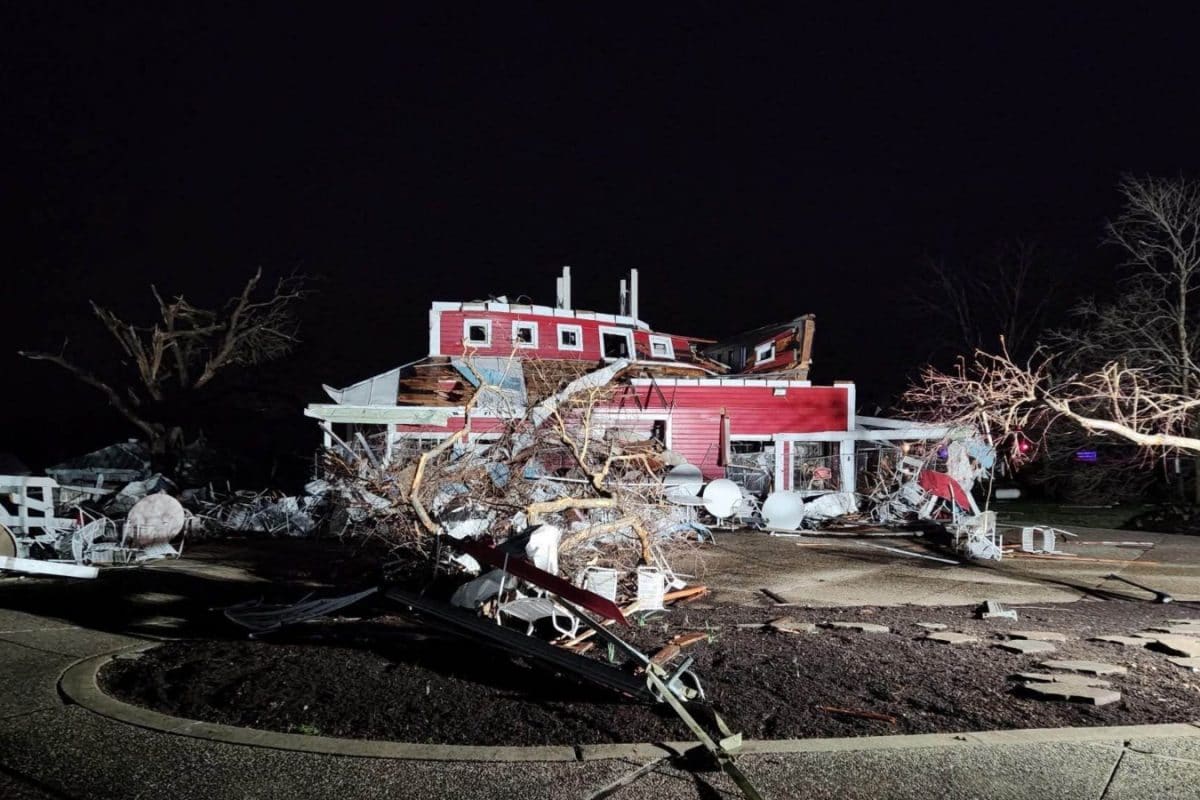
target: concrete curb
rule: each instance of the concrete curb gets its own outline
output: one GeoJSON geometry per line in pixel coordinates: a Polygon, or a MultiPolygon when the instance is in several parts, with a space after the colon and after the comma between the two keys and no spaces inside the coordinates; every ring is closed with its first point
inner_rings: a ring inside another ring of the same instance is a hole
{"type": "MultiPolygon", "coordinates": [[[[98,671],[115,657],[156,647],[159,643],[146,643],[83,659],[66,668],[58,683],[63,696],[87,710],[116,721],[159,732],[217,742],[315,754],[407,760],[499,762],[562,762],[622,759],[652,759],[682,753],[699,746],[699,742],[631,743],[569,746],[485,746],[425,744],[349,739],[274,732],[178,718],[122,702],[102,692],[97,684],[98,671]]],[[[738,755],[753,755],[1042,744],[1116,742],[1150,738],[1200,738],[1200,722],[1080,728],[1025,729],[982,732],[812,739],[746,740],[738,755]]]]}

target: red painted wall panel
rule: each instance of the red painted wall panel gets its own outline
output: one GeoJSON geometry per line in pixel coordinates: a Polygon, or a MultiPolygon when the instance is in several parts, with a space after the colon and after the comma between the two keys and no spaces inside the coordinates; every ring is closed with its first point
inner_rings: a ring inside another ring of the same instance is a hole
{"type": "MultiPolygon", "coordinates": [[[[848,390],[844,387],[788,387],[784,396],[775,396],[773,386],[660,386],[667,403],[673,405],[670,419],[672,448],[701,468],[706,477],[720,477],[725,471],[717,465],[720,436],[720,419],[723,408],[730,418],[731,437],[846,430],[848,426],[848,390]]],[[[641,394],[644,403],[649,401],[652,407],[663,407],[658,392],[651,388],[649,396],[641,394]]],[[[647,387],[638,387],[643,393],[647,387]]]]}

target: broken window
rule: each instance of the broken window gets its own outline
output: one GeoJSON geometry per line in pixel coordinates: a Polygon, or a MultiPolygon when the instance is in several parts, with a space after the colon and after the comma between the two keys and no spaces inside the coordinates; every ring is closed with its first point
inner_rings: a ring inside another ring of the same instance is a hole
{"type": "Polygon", "coordinates": [[[464,339],[467,344],[478,346],[490,346],[491,342],[491,320],[471,320],[469,319],[464,322],[464,339]]]}
{"type": "Polygon", "coordinates": [[[768,440],[745,440],[733,439],[730,443],[730,462],[726,468],[726,477],[756,495],[765,495],[770,491],[774,473],[775,443],[768,440]]]}
{"type": "Polygon", "coordinates": [[[775,358],[775,343],[773,341],[769,343],[757,346],[755,353],[755,358],[757,365],[771,361],[775,358]]]}
{"type": "Polygon", "coordinates": [[[839,449],[836,442],[793,442],[793,489],[801,491],[840,491],[840,468],[839,449]]]}
{"type": "Polygon", "coordinates": [[[538,345],[537,324],[532,322],[513,322],[513,342],[517,347],[524,348],[536,348],[538,345]]]}
{"type": "Polygon", "coordinates": [[[558,325],[559,350],[582,350],[582,330],[581,326],[575,325],[558,325]]]}
{"type": "Polygon", "coordinates": [[[616,359],[631,358],[632,349],[632,332],[627,330],[601,328],[602,356],[607,359],[616,359]]]}

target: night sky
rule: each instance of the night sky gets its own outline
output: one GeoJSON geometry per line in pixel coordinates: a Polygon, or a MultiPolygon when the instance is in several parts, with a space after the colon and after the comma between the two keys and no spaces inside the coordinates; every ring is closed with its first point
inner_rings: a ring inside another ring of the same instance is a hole
{"type": "Polygon", "coordinates": [[[1194,175],[1200,144],[1196,19],[1076,4],[1053,11],[987,13],[978,7],[844,4],[747,11],[734,4],[662,8],[597,6],[591,15],[501,6],[456,13],[429,8],[367,14],[333,6],[24,3],[0,11],[4,155],[0,448],[36,465],[132,434],[97,393],[47,365],[17,359],[18,347],[88,352],[102,333],[86,306],[89,299],[149,321],[154,309],[148,284],[204,302],[228,296],[260,265],[273,275],[299,270],[321,278],[306,311],[305,343],[288,367],[262,373],[301,408],[326,383],[345,384],[424,354],[429,301],[525,295],[552,305],[555,277],[564,263],[573,266],[576,307],[615,312],[618,281],[631,266],[641,269],[641,316],[662,331],[715,337],[805,313],[818,315],[813,380],[855,379],[865,404],[884,403],[935,348],[942,331],[910,309],[925,254],[961,263],[1008,239],[1036,240],[1081,293],[1111,291],[1116,254],[1100,248],[1103,220],[1120,209],[1114,186],[1121,172],[1194,175]]]}

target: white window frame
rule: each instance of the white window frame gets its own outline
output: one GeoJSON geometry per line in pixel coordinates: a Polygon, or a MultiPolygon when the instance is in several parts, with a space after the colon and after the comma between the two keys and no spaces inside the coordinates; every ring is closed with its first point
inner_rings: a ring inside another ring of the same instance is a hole
{"type": "Polygon", "coordinates": [[[675,358],[673,347],[673,342],[669,336],[649,334],[650,354],[651,358],[662,358],[672,360],[675,358]],[[661,356],[655,353],[655,345],[661,345],[665,346],[666,354],[661,356]]]}
{"type": "Polygon", "coordinates": [[[512,342],[514,347],[526,349],[534,349],[538,348],[539,334],[539,328],[538,323],[530,321],[513,321],[512,326],[512,342]],[[518,331],[525,329],[532,331],[530,342],[522,342],[518,336],[518,331]]]}
{"type": "Polygon", "coordinates": [[[465,319],[463,325],[463,342],[467,345],[477,347],[490,347],[492,343],[492,321],[485,319],[465,319]],[[484,342],[479,342],[471,341],[470,336],[470,328],[476,326],[483,326],[486,334],[486,338],[484,342]]]}
{"type": "Polygon", "coordinates": [[[558,324],[556,333],[557,349],[565,351],[581,351],[584,349],[583,336],[583,330],[582,325],[558,324]],[[563,343],[562,334],[566,331],[571,331],[575,333],[576,345],[567,345],[563,343]]]}
{"type": "Polygon", "coordinates": [[[631,329],[605,326],[599,326],[600,350],[601,357],[606,361],[614,361],[619,359],[619,357],[609,357],[605,355],[605,335],[621,336],[625,338],[627,342],[627,346],[628,358],[633,359],[635,355],[633,331],[631,329]]]}
{"type": "Polygon", "coordinates": [[[771,361],[776,357],[775,342],[773,339],[771,342],[756,346],[755,351],[755,365],[771,361]]]}

